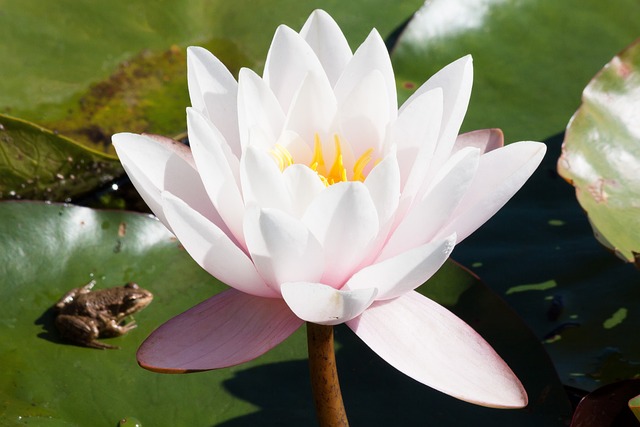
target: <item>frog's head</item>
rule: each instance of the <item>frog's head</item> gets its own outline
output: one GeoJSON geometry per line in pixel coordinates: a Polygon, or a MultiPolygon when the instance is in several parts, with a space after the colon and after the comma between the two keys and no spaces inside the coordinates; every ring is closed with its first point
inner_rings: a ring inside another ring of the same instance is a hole
{"type": "Polygon", "coordinates": [[[124,287],[125,292],[124,293],[119,310],[121,315],[126,316],[137,312],[143,309],[152,301],[153,297],[152,293],[140,287],[135,283],[131,282],[126,284],[124,287]]]}

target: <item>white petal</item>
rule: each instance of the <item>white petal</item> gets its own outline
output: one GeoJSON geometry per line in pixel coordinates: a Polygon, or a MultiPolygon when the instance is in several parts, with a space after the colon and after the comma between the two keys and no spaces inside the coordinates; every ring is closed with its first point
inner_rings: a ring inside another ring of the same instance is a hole
{"type": "Polygon", "coordinates": [[[293,215],[300,219],[313,199],[319,195],[326,187],[319,178],[316,172],[304,165],[296,164],[287,168],[283,173],[283,178],[291,199],[292,206],[291,207],[293,215]]]}
{"type": "Polygon", "coordinates": [[[466,148],[455,155],[443,167],[430,188],[421,199],[417,201],[401,221],[385,246],[378,260],[384,260],[430,241],[450,219],[454,211],[469,188],[474,177],[479,163],[479,150],[472,148],[466,148]]]}
{"type": "Polygon", "coordinates": [[[211,203],[196,169],[194,160],[188,147],[170,139],[154,136],[121,133],[113,136],[113,144],[126,172],[143,199],[154,213],[166,226],[170,228],[162,209],[161,192],[169,188],[179,197],[186,200],[199,212],[218,225],[226,229],[216,210],[211,203]]]}
{"type": "Polygon", "coordinates": [[[400,172],[395,150],[395,148],[377,165],[373,168],[365,180],[364,183],[369,191],[372,200],[377,212],[380,226],[381,229],[392,219],[397,209],[400,196],[400,172]]]}
{"type": "Polygon", "coordinates": [[[303,216],[302,220],[322,245],[325,256],[325,263],[327,267],[322,279],[323,283],[337,288],[341,287],[355,270],[367,254],[368,247],[377,234],[378,230],[378,220],[376,210],[366,187],[361,182],[341,182],[328,187],[315,198],[303,216]]]}
{"type": "Polygon", "coordinates": [[[467,109],[470,97],[473,80],[473,70],[472,57],[468,55],[448,65],[435,74],[416,91],[401,107],[400,113],[423,93],[432,89],[439,87],[443,89],[444,99],[443,124],[440,130],[440,136],[433,163],[437,166],[443,163],[449,157],[467,109]]]}
{"type": "Polygon", "coordinates": [[[322,138],[326,138],[330,133],[335,118],[337,107],[336,101],[332,90],[328,82],[323,75],[321,79],[317,74],[309,73],[305,77],[302,83],[295,94],[284,125],[285,129],[296,133],[312,147],[316,133],[322,138]]]}
{"type": "Polygon", "coordinates": [[[458,240],[461,241],[473,232],[495,214],[522,186],[533,173],[542,160],[546,151],[546,146],[538,142],[517,142],[489,152],[481,156],[478,171],[471,186],[448,222],[439,232],[439,236],[454,232],[458,233],[458,240]]]}
{"type": "Polygon", "coordinates": [[[384,77],[380,71],[374,70],[364,76],[362,80],[355,85],[353,89],[340,105],[338,117],[342,135],[349,143],[355,155],[360,155],[370,148],[374,148],[374,153],[380,153],[386,134],[386,130],[390,120],[389,103],[384,77]]]}
{"type": "Polygon", "coordinates": [[[278,99],[283,111],[287,113],[295,93],[304,79],[309,74],[314,74],[319,78],[326,77],[324,70],[313,50],[299,34],[286,26],[282,25],[277,28],[267,56],[263,75],[264,79],[278,99]]]}
{"type": "Polygon", "coordinates": [[[170,193],[163,192],[163,209],[174,233],[190,255],[201,267],[219,280],[240,291],[258,296],[269,297],[278,297],[277,293],[267,286],[257,272],[252,262],[243,251],[232,242],[229,237],[216,226],[191,208],[187,204],[170,193]]]}
{"type": "Polygon", "coordinates": [[[381,262],[368,266],[354,274],[344,287],[348,290],[375,288],[379,291],[375,300],[382,300],[395,298],[418,287],[430,278],[443,264],[447,260],[455,245],[455,234],[444,241],[431,242],[381,262]]]}
{"type": "Polygon", "coordinates": [[[342,103],[349,95],[355,86],[368,74],[375,69],[381,72],[384,78],[385,87],[387,92],[387,104],[390,118],[395,118],[397,114],[397,94],[394,74],[390,58],[384,42],[378,32],[374,29],[356,51],[353,57],[346,67],[343,73],[336,84],[334,90],[339,103],[342,103]]]}
{"type": "Polygon", "coordinates": [[[243,195],[245,205],[254,204],[260,207],[267,208],[265,207],[277,208],[286,211],[290,211],[290,200],[280,171],[273,158],[263,151],[250,145],[241,160],[240,171],[243,195]]]}
{"type": "Polygon", "coordinates": [[[237,117],[237,82],[222,62],[207,50],[199,47],[188,47],[187,53],[188,87],[192,105],[196,110],[208,117],[224,136],[236,157],[241,156],[237,117]]]}
{"type": "Polygon", "coordinates": [[[348,326],[377,354],[397,369],[415,380],[459,399],[484,406],[504,408],[519,408],[527,405],[527,396],[523,386],[508,366],[483,338],[459,318],[441,306],[416,292],[412,291],[394,300],[375,302],[360,316],[348,322],[348,326]]]}
{"type": "Polygon", "coordinates": [[[238,119],[240,135],[240,139],[243,149],[249,144],[249,130],[254,127],[260,128],[271,142],[271,146],[281,133],[285,117],[278,101],[273,93],[266,83],[256,74],[251,70],[246,68],[242,68],[239,73],[238,92],[238,119]]]}
{"type": "Polygon", "coordinates": [[[419,96],[408,106],[402,110],[390,131],[392,135],[391,140],[398,145],[398,159],[402,173],[403,198],[413,198],[424,181],[427,174],[432,157],[438,142],[443,110],[443,94],[442,89],[436,88],[425,92],[419,96]]]}
{"type": "Polygon", "coordinates": [[[283,284],[281,289],[284,300],[295,314],[303,320],[317,324],[330,325],[336,325],[350,320],[359,315],[370,306],[376,296],[376,289],[372,288],[352,291],[340,291],[321,283],[295,282],[283,284]]]}
{"type": "MultiPolygon", "coordinates": [[[[237,159],[232,155],[225,155],[226,142],[222,134],[215,128],[211,122],[195,110],[188,108],[187,113],[187,122],[191,145],[198,170],[207,191],[208,196],[233,235],[242,245],[244,241],[242,229],[242,223],[244,206],[236,178],[237,171],[239,167],[237,159]]],[[[175,194],[171,189],[166,189],[175,194]]]]}
{"type": "Polygon", "coordinates": [[[248,248],[252,259],[260,274],[271,287],[279,292],[281,283],[296,281],[310,281],[315,282],[321,279],[324,268],[324,260],[321,247],[319,243],[302,222],[280,211],[271,209],[256,209],[249,210],[245,216],[245,234],[248,248]]]}
{"type": "Polygon", "coordinates": [[[300,32],[300,34],[306,41],[315,53],[323,67],[332,86],[336,83],[346,65],[352,57],[352,53],[347,41],[338,25],[329,14],[322,10],[315,10],[309,17],[300,32]]]}
{"type": "Polygon", "coordinates": [[[454,146],[451,153],[453,154],[463,148],[468,147],[474,147],[480,149],[481,154],[500,148],[504,146],[504,135],[501,129],[496,128],[486,129],[477,130],[458,135],[454,146]]]}

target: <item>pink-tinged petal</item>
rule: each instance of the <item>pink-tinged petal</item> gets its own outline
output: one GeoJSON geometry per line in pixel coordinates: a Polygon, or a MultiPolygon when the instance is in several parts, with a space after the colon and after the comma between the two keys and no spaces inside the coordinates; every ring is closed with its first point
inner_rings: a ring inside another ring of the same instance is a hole
{"type": "Polygon", "coordinates": [[[367,254],[367,249],[378,233],[378,219],[376,209],[366,187],[361,182],[340,182],[325,189],[314,199],[301,219],[322,245],[325,256],[325,264],[327,268],[321,281],[326,284],[338,288],[342,286],[358,266],[361,261],[367,254]]]}
{"type": "Polygon", "coordinates": [[[354,274],[344,287],[353,290],[375,287],[378,291],[376,300],[384,300],[398,297],[418,287],[430,278],[443,264],[447,260],[455,245],[455,234],[442,241],[430,242],[389,259],[366,267],[354,274]]]}
{"type": "Polygon", "coordinates": [[[444,96],[443,124],[440,130],[439,144],[434,155],[433,165],[439,166],[448,158],[455,141],[466,112],[470,98],[473,79],[473,70],[472,57],[468,55],[448,65],[435,74],[416,91],[404,104],[399,111],[401,112],[423,93],[438,87],[442,88],[444,96]]]}
{"type": "Polygon", "coordinates": [[[155,136],[121,133],[113,136],[113,144],[124,168],[139,193],[145,202],[164,225],[170,228],[162,209],[161,192],[170,188],[179,197],[187,201],[199,212],[218,225],[225,228],[224,224],[209,199],[196,169],[194,160],[188,147],[176,141],[167,138],[155,136]]]}
{"type": "Polygon", "coordinates": [[[373,168],[365,180],[364,183],[368,190],[377,212],[380,228],[384,228],[389,221],[392,220],[398,206],[400,195],[400,171],[396,155],[395,149],[392,148],[389,154],[377,165],[373,168]]]}
{"type": "Polygon", "coordinates": [[[408,106],[402,110],[391,129],[391,140],[398,145],[398,160],[403,174],[402,178],[403,198],[412,200],[425,179],[437,144],[441,125],[443,108],[443,93],[441,88],[436,88],[425,92],[419,96],[408,106]]]}
{"type": "Polygon", "coordinates": [[[299,34],[287,26],[282,25],[277,28],[266,59],[263,78],[276,96],[285,114],[289,111],[290,106],[296,92],[308,74],[315,74],[319,79],[322,75],[326,80],[326,75],[323,68],[311,47],[307,43],[299,34]]]}
{"type": "Polygon", "coordinates": [[[296,218],[301,218],[314,198],[318,196],[326,187],[319,178],[317,173],[306,166],[298,164],[287,167],[283,173],[283,178],[292,202],[291,212],[296,218]]]}
{"type": "Polygon", "coordinates": [[[265,353],[286,339],[302,325],[302,321],[292,313],[283,300],[262,298],[242,293],[232,289],[216,295],[166,322],[153,332],[143,343],[137,353],[138,362],[142,367],[154,371],[168,373],[181,373],[217,369],[237,365],[251,360],[265,353]]]}
{"type": "Polygon", "coordinates": [[[313,73],[309,73],[305,77],[294,96],[284,124],[284,129],[295,132],[312,147],[316,133],[322,138],[326,138],[329,134],[335,118],[337,108],[337,104],[331,87],[325,76],[313,73]]]}
{"type": "Polygon", "coordinates": [[[287,190],[282,177],[282,173],[271,156],[263,151],[250,145],[246,150],[241,160],[240,169],[240,174],[245,205],[255,204],[260,207],[265,208],[277,208],[288,212],[291,205],[287,190]]]}
{"type": "Polygon", "coordinates": [[[536,169],[542,160],[546,151],[546,146],[538,142],[517,142],[489,152],[481,156],[478,171],[471,186],[445,226],[437,234],[441,236],[456,232],[458,236],[458,241],[462,241],[488,220],[517,192],[536,169]]]}
{"type": "Polygon", "coordinates": [[[452,150],[452,154],[453,154],[463,148],[468,147],[474,147],[480,149],[481,154],[500,148],[504,146],[504,135],[501,129],[495,128],[491,129],[485,129],[477,130],[461,134],[457,138],[455,144],[452,150]]]}
{"type": "Polygon", "coordinates": [[[316,282],[322,277],[324,266],[324,260],[321,245],[301,221],[279,210],[254,208],[249,210],[245,216],[244,229],[248,249],[252,259],[258,271],[268,285],[278,292],[282,283],[294,281],[307,281],[316,282]]]}
{"type": "MultiPolygon", "coordinates": [[[[442,226],[450,221],[451,216],[460,202],[467,192],[474,178],[479,162],[479,150],[472,148],[466,148],[455,155],[446,163],[435,178],[430,189],[418,200],[414,204],[398,225],[380,254],[378,261],[387,259],[428,242],[439,232],[442,226]]],[[[439,238],[442,239],[454,232],[452,232],[439,238]]]]}
{"type": "Polygon", "coordinates": [[[352,57],[352,53],[347,41],[338,25],[329,14],[322,10],[315,10],[309,17],[300,32],[300,34],[314,51],[323,67],[332,86],[335,84],[342,73],[346,65],[352,57]]]}
{"type": "MultiPolygon", "coordinates": [[[[212,123],[194,109],[187,108],[187,122],[191,145],[198,170],[210,199],[234,237],[244,245],[244,239],[242,229],[242,224],[244,205],[236,177],[239,167],[238,160],[229,153],[225,153],[226,143],[224,137],[212,123]]],[[[175,191],[168,190],[176,195],[175,191]]]]}
{"type": "Polygon", "coordinates": [[[338,121],[341,131],[341,135],[349,144],[356,157],[360,155],[372,147],[375,153],[380,153],[385,139],[388,124],[391,119],[388,106],[389,102],[384,78],[381,72],[377,70],[373,70],[362,78],[355,86],[339,107],[338,121]]]}
{"type": "Polygon", "coordinates": [[[240,134],[240,139],[243,149],[249,144],[249,131],[253,128],[259,128],[264,132],[266,137],[272,146],[282,131],[285,116],[276,97],[266,83],[256,74],[251,70],[246,68],[242,68],[239,73],[238,92],[238,119],[240,134]]]}
{"type": "Polygon", "coordinates": [[[387,103],[389,115],[393,120],[397,115],[397,93],[393,69],[387,48],[378,32],[374,29],[356,51],[351,60],[345,68],[334,88],[339,104],[343,103],[352,91],[355,86],[368,74],[375,69],[381,72],[383,76],[387,93],[387,103]]]}
{"type": "Polygon", "coordinates": [[[193,259],[204,269],[219,280],[240,291],[250,294],[263,297],[278,297],[277,293],[267,286],[256,270],[255,266],[246,254],[223,232],[215,225],[172,194],[163,192],[163,208],[168,221],[175,235],[193,259]]]}
{"type": "Polygon", "coordinates": [[[374,352],[395,368],[419,382],[459,399],[484,406],[502,408],[520,408],[527,405],[527,394],[519,380],[508,366],[485,340],[467,324],[443,307],[416,292],[412,291],[396,299],[375,302],[360,316],[346,323],[374,352]]]}
{"type": "Polygon", "coordinates": [[[236,157],[240,157],[240,146],[237,116],[237,83],[232,75],[220,60],[204,48],[191,46],[187,50],[187,65],[188,87],[192,106],[198,111],[208,117],[224,136],[236,157]]]}
{"type": "Polygon", "coordinates": [[[338,290],[321,283],[299,282],[284,283],[281,288],[283,298],[289,307],[299,318],[309,322],[325,325],[336,325],[350,320],[359,315],[370,306],[376,295],[377,290],[374,288],[345,291],[338,290]]]}

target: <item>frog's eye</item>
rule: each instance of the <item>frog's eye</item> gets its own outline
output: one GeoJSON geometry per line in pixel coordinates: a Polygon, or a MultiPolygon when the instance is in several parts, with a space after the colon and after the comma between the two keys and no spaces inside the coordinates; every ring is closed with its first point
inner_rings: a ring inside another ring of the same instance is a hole
{"type": "Polygon", "coordinates": [[[127,289],[139,289],[139,286],[134,282],[130,282],[123,286],[127,289]]]}

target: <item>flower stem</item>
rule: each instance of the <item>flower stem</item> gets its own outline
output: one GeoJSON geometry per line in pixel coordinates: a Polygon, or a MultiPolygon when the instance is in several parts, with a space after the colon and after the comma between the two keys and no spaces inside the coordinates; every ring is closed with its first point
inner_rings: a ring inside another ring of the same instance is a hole
{"type": "Polygon", "coordinates": [[[311,383],[318,422],[320,427],[348,427],[348,422],[343,402],[337,373],[334,348],[333,326],[321,325],[307,322],[307,337],[311,383]]]}

